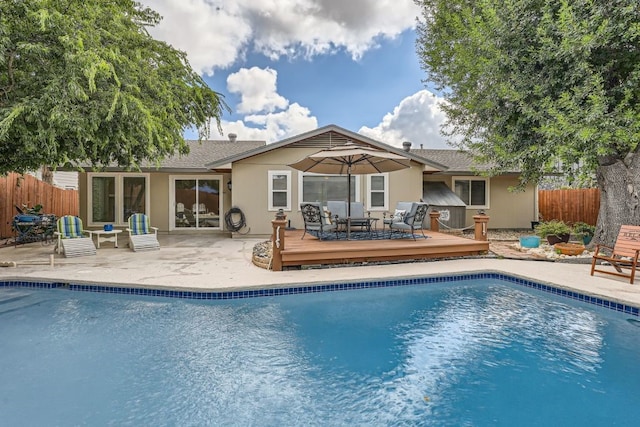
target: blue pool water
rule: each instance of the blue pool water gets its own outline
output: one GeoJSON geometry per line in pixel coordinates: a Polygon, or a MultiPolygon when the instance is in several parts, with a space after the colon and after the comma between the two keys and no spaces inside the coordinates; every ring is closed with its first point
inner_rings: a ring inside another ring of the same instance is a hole
{"type": "Polygon", "coordinates": [[[490,279],[425,285],[220,301],[203,301],[19,288],[0,288],[0,424],[14,426],[126,425],[135,426],[193,425],[290,426],[378,425],[459,426],[636,425],[640,415],[640,328],[638,318],[490,279]]]}

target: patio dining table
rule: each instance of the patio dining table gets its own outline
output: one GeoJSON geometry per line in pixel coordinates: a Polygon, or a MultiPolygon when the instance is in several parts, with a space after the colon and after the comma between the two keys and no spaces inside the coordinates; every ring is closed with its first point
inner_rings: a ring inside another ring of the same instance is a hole
{"type": "Polygon", "coordinates": [[[350,218],[337,218],[336,223],[340,226],[342,226],[346,229],[349,219],[351,227],[357,226],[364,227],[366,231],[370,234],[375,230],[377,233],[376,222],[380,219],[375,217],[352,217],[350,218]]]}

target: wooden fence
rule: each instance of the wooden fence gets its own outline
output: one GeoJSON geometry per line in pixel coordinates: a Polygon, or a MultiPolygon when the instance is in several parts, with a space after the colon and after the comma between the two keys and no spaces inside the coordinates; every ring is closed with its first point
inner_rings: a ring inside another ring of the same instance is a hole
{"type": "Polygon", "coordinates": [[[17,213],[15,206],[21,207],[26,204],[30,207],[39,204],[43,206],[42,213],[53,214],[57,216],[68,215],[79,215],[79,196],[77,190],[64,190],[48,184],[30,175],[23,175],[11,173],[4,177],[0,177],[0,239],[13,236],[11,225],[13,218],[17,213]]]}
{"type": "Polygon", "coordinates": [[[600,203],[600,193],[598,188],[590,188],[588,189],[571,189],[549,190],[538,190],[538,202],[539,212],[543,220],[547,221],[552,219],[561,220],[567,223],[582,222],[595,225],[597,220],[600,203]]]}

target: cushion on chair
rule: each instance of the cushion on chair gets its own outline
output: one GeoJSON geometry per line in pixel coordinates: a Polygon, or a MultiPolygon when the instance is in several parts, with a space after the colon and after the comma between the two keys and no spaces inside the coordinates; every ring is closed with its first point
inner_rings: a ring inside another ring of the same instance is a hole
{"type": "Polygon", "coordinates": [[[82,222],[80,218],[76,216],[66,215],[59,218],[57,226],[58,231],[63,239],[75,238],[80,237],[84,237],[83,232],[82,222]]]}
{"type": "Polygon", "coordinates": [[[346,218],[347,214],[347,206],[346,202],[342,201],[327,201],[327,209],[331,212],[333,216],[337,216],[338,218],[342,219],[346,218]]]}
{"type": "Polygon", "coordinates": [[[149,234],[149,224],[148,217],[144,214],[135,214],[130,217],[129,221],[130,229],[130,233],[134,235],[138,235],[149,234]]]}
{"type": "Polygon", "coordinates": [[[392,219],[395,222],[402,222],[406,213],[406,210],[399,209],[395,209],[392,219]]]}
{"type": "Polygon", "coordinates": [[[325,225],[329,225],[332,224],[332,215],[330,209],[329,211],[326,207],[322,209],[324,214],[323,216],[323,220],[325,225]]]}

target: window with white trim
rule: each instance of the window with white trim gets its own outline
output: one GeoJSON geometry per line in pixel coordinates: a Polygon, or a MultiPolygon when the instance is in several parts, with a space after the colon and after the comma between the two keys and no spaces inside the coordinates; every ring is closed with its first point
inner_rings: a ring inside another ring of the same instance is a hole
{"type": "Polygon", "coordinates": [[[268,171],[268,195],[269,193],[268,208],[269,211],[276,211],[280,209],[287,211],[291,211],[291,171],[268,171]]]}
{"type": "Polygon", "coordinates": [[[489,182],[487,178],[474,178],[460,177],[458,178],[454,178],[454,191],[463,202],[467,204],[467,208],[474,209],[489,209],[489,182]]]}
{"type": "Polygon", "coordinates": [[[381,174],[372,174],[367,176],[367,209],[373,211],[388,211],[388,182],[389,178],[387,173],[381,174]]]}
{"type": "Polygon", "coordinates": [[[125,225],[129,217],[134,213],[149,213],[149,174],[120,174],[90,173],[86,176],[88,180],[88,225],[97,225],[109,223],[120,225],[125,225]]]}
{"type": "MultiPolygon", "coordinates": [[[[298,198],[301,203],[308,202],[318,202],[325,206],[327,201],[348,201],[348,196],[347,175],[324,175],[311,173],[307,173],[299,173],[299,191],[298,198]]],[[[360,186],[359,176],[352,175],[350,182],[351,201],[361,201],[359,188],[360,186]]]]}

